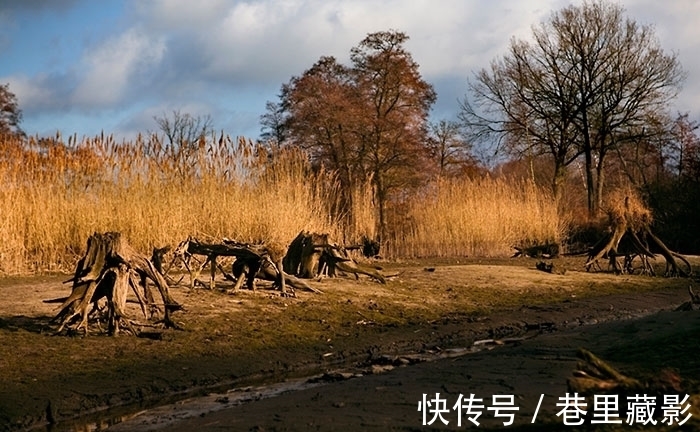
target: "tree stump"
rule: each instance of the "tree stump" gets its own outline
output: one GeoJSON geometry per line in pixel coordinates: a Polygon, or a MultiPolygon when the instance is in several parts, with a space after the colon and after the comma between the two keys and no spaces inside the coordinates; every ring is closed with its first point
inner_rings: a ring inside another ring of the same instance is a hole
{"type": "Polygon", "coordinates": [[[70,326],[76,331],[83,330],[88,334],[88,320],[91,313],[99,310],[98,302],[102,299],[107,299],[107,312],[110,334],[118,334],[120,321],[131,327],[125,312],[126,299],[130,287],[137,298],[143,313],[148,318],[147,307],[158,307],[147,299],[155,298],[146,280],[151,279],[157,289],[163,302],[163,323],[169,327],[176,327],[170,318],[171,313],[182,308],[170,295],[168,284],[150,260],[136,251],[122,239],[121,233],[113,232],[95,233],[88,239],[85,255],[78,261],[73,278],[64,283],[73,282],[71,293],[61,306],[53,321],[60,323],[57,333],[70,326]],[[73,321],[77,318],[81,319],[76,326],[73,321]],[[145,295],[141,295],[139,288],[143,290],[145,295]]]}
{"type": "Polygon", "coordinates": [[[670,277],[682,276],[687,278],[692,272],[692,268],[689,262],[681,255],[672,251],[657,237],[651,232],[651,213],[636,195],[630,194],[621,199],[612,200],[607,211],[610,222],[610,233],[605,236],[589,250],[588,257],[585,267],[589,272],[593,266],[597,266],[600,259],[607,258],[610,266],[617,275],[633,271],[632,261],[638,256],[642,262],[642,274],[654,275],[654,270],[648,260],[656,258],[653,249],[665,258],[666,264],[665,276],[670,277]],[[620,244],[625,240],[629,251],[621,253],[620,244]],[[687,271],[679,266],[676,259],[681,261],[687,266],[687,271]],[[618,260],[621,255],[626,259],[623,267],[618,260]]]}
{"type": "MultiPolygon", "coordinates": [[[[329,242],[329,235],[302,231],[297,236],[291,243],[284,259],[285,270],[290,274],[304,278],[317,278],[327,271],[328,277],[336,277],[338,272],[353,273],[357,279],[359,274],[367,275],[381,283],[386,283],[386,278],[376,270],[359,264],[348,255],[347,248],[329,242]]],[[[362,246],[351,247],[357,249],[362,246]]]]}
{"type": "Polygon", "coordinates": [[[329,244],[328,238],[328,234],[311,233],[307,231],[301,231],[297,236],[290,244],[286,255],[283,261],[284,270],[289,274],[304,278],[314,278],[318,275],[320,270],[319,265],[322,253],[329,244]]]}

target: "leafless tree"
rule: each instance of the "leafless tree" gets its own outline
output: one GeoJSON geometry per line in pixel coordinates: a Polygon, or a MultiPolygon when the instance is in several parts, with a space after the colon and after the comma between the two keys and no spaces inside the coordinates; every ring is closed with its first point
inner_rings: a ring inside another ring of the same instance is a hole
{"type": "Polygon", "coordinates": [[[470,85],[471,100],[466,98],[462,105],[461,118],[476,138],[497,138],[500,148],[507,148],[512,151],[551,154],[555,165],[553,189],[557,196],[567,166],[580,157],[584,158],[589,213],[594,217],[601,206],[606,164],[609,154],[618,147],[641,139],[653,129],[645,126],[650,118],[661,118],[679,89],[684,76],[676,55],[664,53],[651,26],[644,26],[624,17],[624,9],[619,5],[602,1],[587,1],[579,6],[570,6],[552,14],[550,20],[533,29],[533,42],[512,40],[508,54],[492,62],[490,69],[482,69],[470,85]]]}
{"type": "Polygon", "coordinates": [[[195,145],[202,137],[205,137],[213,131],[212,119],[210,115],[202,116],[194,116],[188,113],[183,113],[179,110],[174,110],[171,116],[164,115],[160,116],[155,116],[154,119],[160,130],[164,134],[170,145],[177,147],[181,146],[186,147],[195,145]]]}
{"type": "Polygon", "coordinates": [[[287,129],[285,125],[286,115],[284,108],[279,103],[268,101],[266,104],[266,112],[260,117],[261,127],[261,134],[260,139],[264,142],[269,143],[273,143],[276,145],[281,145],[286,139],[287,129]]]}
{"type": "Polygon", "coordinates": [[[442,120],[430,124],[430,128],[428,142],[428,147],[431,157],[436,165],[437,175],[440,177],[451,177],[463,174],[471,169],[476,168],[478,163],[472,154],[472,146],[463,135],[459,123],[455,121],[442,120]]]}

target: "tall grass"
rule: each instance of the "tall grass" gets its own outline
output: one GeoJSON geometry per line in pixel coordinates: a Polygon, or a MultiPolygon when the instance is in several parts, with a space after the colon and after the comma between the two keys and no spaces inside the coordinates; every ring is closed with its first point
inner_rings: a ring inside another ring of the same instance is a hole
{"type": "MultiPolygon", "coordinates": [[[[332,239],[347,245],[375,235],[376,213],[373,190],[369,179],[352,192],[352,215],[336,215],[333,210],[341,208],[339,185],[333,172],[312,170],[302,152],[293,150],[270,151],[251,142],[222,135],[209,137],[196,143],[173,146],[162,142],[156,137],[140,137],[133,141],[117,143],[110,135],[84,139],[0,139],[0,274],[17,274],[47,271],[70,271],[84,251],[86,238],[96,231],[120,231],[137,250],[147,253],[155,246],[174,245],[190,236],[205,240],[217,240],[226,237],[248,242],[271,241],[289,243],[301,229],[329,233],[332,239]]],[[[388,223],[392,228],[391,238],[385,240],[384,256],[496,255],[509,252],[511,244],[529,240],[538,241],[557,238],[561,229],[553,204],[545,193],[527,184],[485,178],[481,180],[446,181],[433,185],[426,196],[409,196],[388,223]]]]}
{"type": "Polygon", "coordinates": [[[451,179],[437,182],[429,193],[410,201],[405,210],[403,223],[393,236],[392,253],[401,256],[421,257],[430,256],[494,256],[512,254],[512,246],[560,240],[565,227],[558,215],[556,204],[547,192],[527,181],[512,181],[486,177],[479,179],[451,179]]]}
{"type": "Polygon", "coordinates": [[[329,209],[336,185],[333,175],[327,172],[313,173],[301,153],[292,151],[272,153],[263,151],[246,140],[233,141],[229,138],[204,140],[188,149],[174,149],[153,138],[118,144],[108,136],[77,142],[73,139],[66,145],[54,140],[0,143],[0,214],[0,273],[7,274],[70,269],[83,251],[87,237],[95,231],[121,231],[134,247],[146,253],[154,246],[174,245],[191,235],[205,241],[227,237],[246,242],[273,241],[289,242],[301,229],[323,231],[339,237],[344,229],[341,222],[332,218],[329,209]]]}

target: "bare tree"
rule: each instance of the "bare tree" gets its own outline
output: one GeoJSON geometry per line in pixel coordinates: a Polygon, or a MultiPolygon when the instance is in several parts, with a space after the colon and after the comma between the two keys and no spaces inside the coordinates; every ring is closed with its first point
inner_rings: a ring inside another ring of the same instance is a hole
{"type": "Polygon", "coordinates": [[[619,146],[642,139],[653,129],[644,126],[649,118],[661,118],[676,95],[684,76],[676,56],[664,54],[651,26],[642,26],[624,16],[624,8],[604,1],[586,1],[580,6],[569,6],[553,14],[550,20],[533,29],[533,42],[512,40],[508,54],[477,74],[474,82],[470,83],[471,101],[465,99],[460,116],[475,137],[491,139],[496,136],[501,148],[506,144],[514,151],[551,154],[555,164],[553,187],[556,196],[565,173],[565,167],[580,157],[584,157],[589,214],[595,216],[601,206],[607,156],[619,146]]]}
{"type": "Polygon", "coordinates": [[[285,124],[287,114],[281,104],[270,101],[269,100],[266,104],[266,112],[260,117],[261,127],[261,134],[260,138],[262,142],[273,143],[276,145],[280,145],[284,143],[286,139],[287,132],[285,124]]]}
{"type": "Polygon", "coordinates": [[[163,116],[154,116],[154,119],[160,130],[165,136],[170,144],[175,147],[187,147],[195,145],[201,138],[205,137],[213,131],[212,120],[210,115],[202,116],[194,116],[188,113],[182,113],[178,110],[174,110],[169,118],[165,113],[163,116]]]}
{"type": "Polygon", "coordinates": [[[478,163],[472,154],[472,146],[463,135],[459,123],[454,121],[442,120],[430,124],[430,134],[428,140],[428,148],[431,156],[436,166],[438,177],[447,177],[460,175],[471,169],[476,167],[478,163]]]}
{"type": "Polygon", "coordinates": [[[164,115],[160,117],[156,116],[154,118],[160,130],[164,134],[169,146],[156,146],[152,149],[158,149],[159,154],[153,155],[159,162],[161,169],[170,170],[175,170],[183,180],[190,178],[199,174],[198,162],[201,162],[207,141],[207,136],[213,133],[212,121],[210,116],[195,116],[175,110],[170,117],[164,115]]]}

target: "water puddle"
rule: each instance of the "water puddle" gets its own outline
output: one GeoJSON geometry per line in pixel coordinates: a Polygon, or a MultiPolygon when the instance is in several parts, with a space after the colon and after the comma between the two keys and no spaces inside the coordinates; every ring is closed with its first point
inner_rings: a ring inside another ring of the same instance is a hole
{"type": "Polygon", "coordinates": [[[405,367],[415,364],[457,357],[487,349],[491,349],[512,342],[508,340],[486,339],[475,343],[467,348],[437,349],[420,353],[414,353],[399,355],[385,355],[375,358],[368,364],[361,366],[344,368],[320,374],[290,379],[280,382],[240,387],[221,392],[213,392],[203,396],[192,397],[137,411],[132,407],[130,413],[128,407],[97,413],[87,418],[56,424],[46,428],[46,432],[98,432],[107,430],[116,432],[123,431],[145,432],[149,431],[166,430],[170,426],[186,419],[292,392],[323,386],[333,382],[360,378],[366,375],[385,373],[399,367],[405,367]]]}

